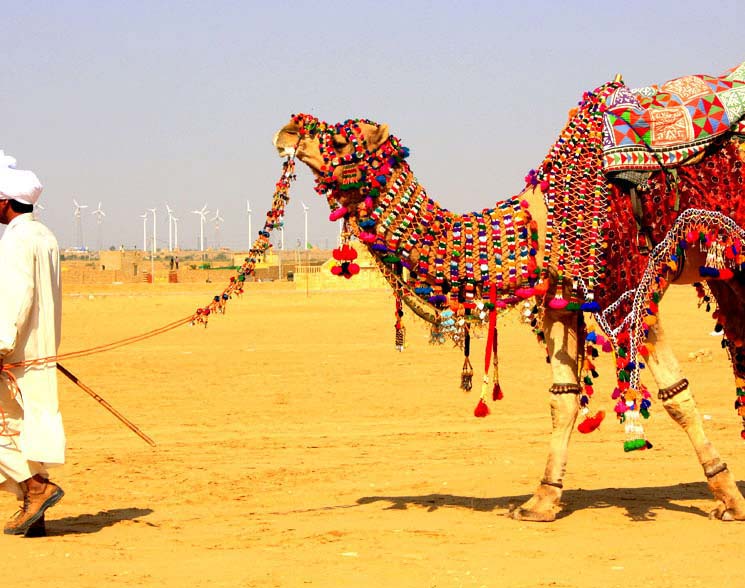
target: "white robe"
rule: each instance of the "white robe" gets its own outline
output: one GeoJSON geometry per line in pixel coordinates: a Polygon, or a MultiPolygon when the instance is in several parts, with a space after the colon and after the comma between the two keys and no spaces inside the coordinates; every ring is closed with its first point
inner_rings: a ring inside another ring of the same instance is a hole
{"type": "MultiPolygon", "coordinates": [[[[34,218],[32,213],[18,215],[8,224],[0,241],[0,355],[6,364],[56,355],[61,336],[61,301],[59,251],[57,241],[49,229],[34,218]]],[[[54,361],[47,364],[12,369],[22,394],[16,398],[23,412],[17,427],[20,431],[17,448],[24,459],[48,466],[64,463],[66,441],[58,401],[56,365],[54,361]]],[[[3,377],[0,386],[7,388],[7,377],[3,377]]]]}

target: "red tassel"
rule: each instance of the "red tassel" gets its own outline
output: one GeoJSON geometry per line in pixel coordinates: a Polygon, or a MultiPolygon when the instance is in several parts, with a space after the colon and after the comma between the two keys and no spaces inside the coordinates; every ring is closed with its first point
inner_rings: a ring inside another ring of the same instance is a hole
{"type": "Polygon", "coordinates": [[[497,382],[495,382],[493,387],[492,398],[494,401],[501,400],[503,399],[504,395],[501,388],[500,384],[497,382]]]}
{"type": "Polygon", "coordinates": [[[474,416],[481,418],[485,417],[490,414],[489,406],[484,402],[483,398],[480,398],[479,402],[476,407],[474,411],[474,416]]]}
{"type": "Polygon", "coordinates": [[[598,428],[603,420],[605,415],[604,411],[599,411],[592,417],[587,417],[583,422],[578,425],[578,430],[580,433],[587,434],[592,432],[598,428]]]}

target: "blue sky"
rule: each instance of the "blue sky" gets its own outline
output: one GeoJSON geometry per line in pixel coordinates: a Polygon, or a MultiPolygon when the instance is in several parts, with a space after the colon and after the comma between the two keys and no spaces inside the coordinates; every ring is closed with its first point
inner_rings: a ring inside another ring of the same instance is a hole
{"type": "MultiPolygon", "coordinates": [[[[281,167],[270,140],[292,113],[308,112],[330,122],[359,117],[385,122],[412,152],[411,165],[430,195],[452,210],[477,210],[520,191],[526,171],[540,163],[581,94],[621,73],[632,88],[694,73],[718,74],[745,60],[745,4],[741,0],[625,2],[554,1],[488,2],[472,1],[246,2],[215,0],[209,2],[28,0],[3,4],[0,31],[3,46],[0,147],[18,158],[19,167],[33,169],[45,185],[42,216],[64,247],[75,245],[72,198],[89,205],[83,216],[85,244],[94,248],[98,237],[92,211],[100,201],[105,212],[103,245],[142,246],[142,212],[157,206],[159,247],[167,246],[166,203],[181,217],[179,241],[186,248],[198,247],[199,218],[189,212],[206,204],[224,217],[219,244],[239,249],[248,245],[246,199],[251,200],[254,230],[262,223],[281,167]]],[[[285,244],[291,249],[303,235],[302,200],[310,206],[310,241],[322,245],[333,244],[337,229],[329,223],[326,205],[313,191],[310,173],[301,165],[286,217],[285,244]]],[[[208,224],[204,237],[214,246],[214,229],[208,224]]]]}

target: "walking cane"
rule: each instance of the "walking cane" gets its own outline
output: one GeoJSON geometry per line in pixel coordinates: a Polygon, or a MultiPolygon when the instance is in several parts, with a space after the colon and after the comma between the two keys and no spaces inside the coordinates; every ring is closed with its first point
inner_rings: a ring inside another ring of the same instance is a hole
{"type": "Polygon", "coordinates": [[[58,363],[56,363],[57,369],[65,375],[69,379],[103,406],[107,410],[143,440],[153,447],[157,444],[148,436],[144,433],[135,425],[125,417],[103,398],[89,387],[80,381],[75,375],[58,363]]]}

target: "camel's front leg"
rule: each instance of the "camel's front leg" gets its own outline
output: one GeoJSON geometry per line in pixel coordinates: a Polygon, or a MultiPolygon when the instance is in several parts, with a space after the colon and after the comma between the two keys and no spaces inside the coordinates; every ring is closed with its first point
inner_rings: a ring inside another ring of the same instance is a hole
{"type": "Polygon", "coordinates": [[[552,421],[552,430],[549,453],[543,479],[533,496],[525,503],[510,513],[512,517],[521,520],[548,522],[555,520],[563,488],[562,482],[566,467],[569,441],[579,410],[578,395],[580,388],[577,382],[578,341],[576,313],[559,312],[547,310],[544,322],[544,326],[553,376],[550,405],[552,421]]]}
{"type": "Polygon", "coordinates": [[[719,503],[710,516],[727,520],[745,520],[745,500],[736,485],[734,478],[705,434],[703,421],[687,382],[682,376],[679,365],[664,337],[660,323],[650,330],[649,340],[655,344],[655,353],[648,358],[647,365],[660,388],[658,396],[669,415],[684,429],[692,444],[704,471],[710,489],[719,503]]]}

